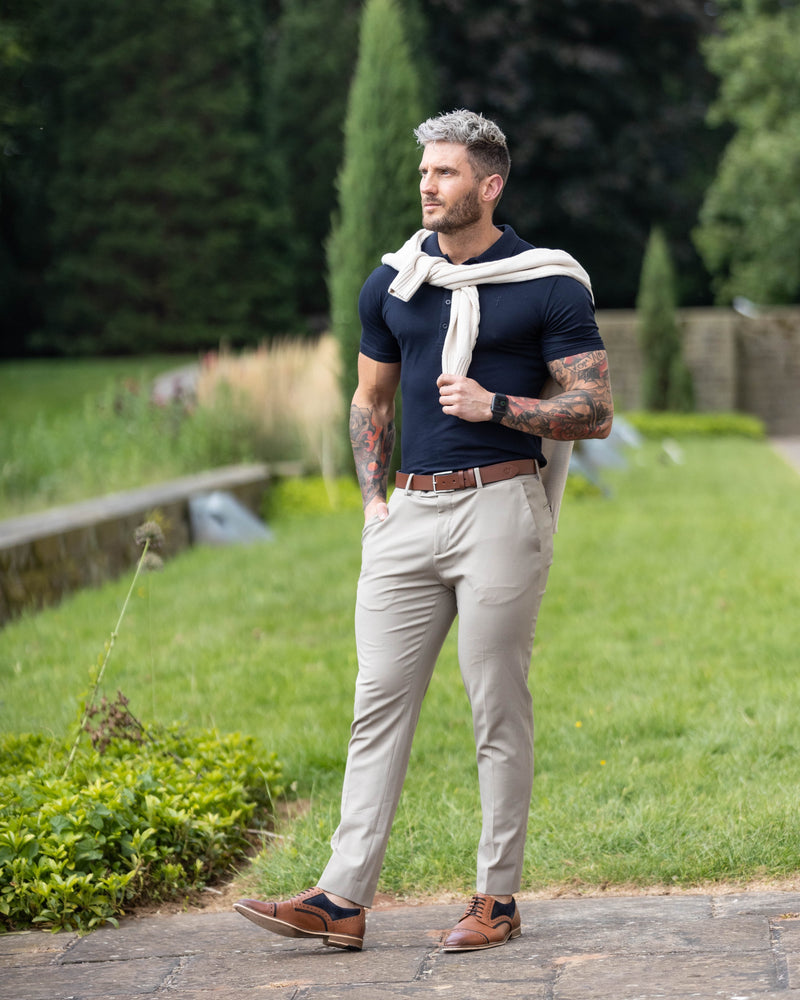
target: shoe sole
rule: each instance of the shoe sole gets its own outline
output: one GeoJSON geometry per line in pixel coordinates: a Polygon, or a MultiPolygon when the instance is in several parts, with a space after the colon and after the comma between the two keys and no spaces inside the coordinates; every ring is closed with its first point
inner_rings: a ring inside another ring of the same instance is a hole
{"type": "Polygon", "coordinates": [[[511,939],[518,938],[521,934],[521,928],[515,928],[510,931],[509,935],[501,940],[473,945],[467,945],[443,946],[442,951],[449,952],[455,952],[481,950],[501,946],[506,943],[511,939]]]}
{"type": "Polygon", "coordinates": [[[303,929],[284,921],[260,913],[240,904],[234,904],[234,910],[256,924],[281,936],[297,938],[315,938],[321,940],[324,945],[352,950],[363,950],[363,938],[325,931],[314,931],[303,929]]]}

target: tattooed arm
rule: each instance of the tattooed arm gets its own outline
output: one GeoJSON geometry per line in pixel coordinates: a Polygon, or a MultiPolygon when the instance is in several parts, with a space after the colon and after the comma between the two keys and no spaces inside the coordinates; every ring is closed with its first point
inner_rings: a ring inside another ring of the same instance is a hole
{"type": "MultiPolygon", "coordinates": [[[[501,422],[505,425],[534,435],[557,440],[572,440],[607,437],[610,432],[613,415],[613,407],[606,351],[594,351],[563,358],[548,364],[550,374],[563,390],[558,395],[545,399],[509,396],[509,409],[501,422]]],[[[473,422],[491,420],[491,404],[494,393],[468,378],[444,374],[439,377],[440,402],[445,412],[473,422]]]]}
{"type": "Polygon", "coordinates": [[[388,513],[386,502],[389,466],[395,441],[395,397],[400,375],[400,364],[380,363],[359,353],[358,364],[358,385],[350,408],[350,436],[356,470],[363,498],[365,521],[377,514],[383,521],[388,513]]]}
{"type": "Polygon", "coordinates": [[[547,438],[558,440],[576,440],[590,438],[605,438],[610,433],[613,415],[613,405],[610,386],[606,351],[596,351],[559,359],[548,364],[550,374],[563,391],[548,400],[533,400],[517,397],[509,397],[509,412],[502,422],[508,426],[547,438]]]}

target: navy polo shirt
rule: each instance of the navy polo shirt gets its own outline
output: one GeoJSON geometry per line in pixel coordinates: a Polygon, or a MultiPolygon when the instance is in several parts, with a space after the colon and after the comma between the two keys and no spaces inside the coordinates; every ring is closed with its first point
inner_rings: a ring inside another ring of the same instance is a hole
{"type": "MultiPolygon", "coordinates": [[[[542,459],[541,438],[491,422],[472,423],[442,412],[436,380],[441,373],[442,348],[449,322],[452,291],[424,283],[407,304],[387,292],[397,270],[382,264],[367,279],[360,294],[361,352],[375,361],[401,364],[402,428],[401,471],[422,474],[480,466],[518,458],[542,459]]],[[[604,349],[596,324],[589,290],[572,277],[553,276],[515,283],[479,284],[480,316],[479,333],[467,375],[489,391],[537,399],[548,375],[547,362],[569,356],[604,349]]],[[[466,264],[503,259],[533,248],[506,225],[501,236],[484,254],[466,264]]],[[[424,240],[422,249],[432,256],[442,256],[436,232],[424,240]]]]}

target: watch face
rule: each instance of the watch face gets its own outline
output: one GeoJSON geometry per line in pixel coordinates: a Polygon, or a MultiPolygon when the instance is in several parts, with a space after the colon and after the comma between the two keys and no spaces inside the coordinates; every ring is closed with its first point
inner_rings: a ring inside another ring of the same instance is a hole
{"type": "Polygon", "coordinates": [[[507,396],[500,394],[495,394],[492,401],[491,408],[494,419],[501,419],[507,411],[508,405],[508,400],[507,396]]]}

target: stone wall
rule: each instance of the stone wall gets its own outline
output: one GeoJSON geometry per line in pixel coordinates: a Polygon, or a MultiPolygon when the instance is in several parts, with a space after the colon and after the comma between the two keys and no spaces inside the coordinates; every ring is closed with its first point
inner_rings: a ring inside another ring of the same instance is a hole
{"type": "Polygon", "coordinates": [[[114,494],[0,522],[0,626],[26,609],[55,603],[68,593],[86,586],[97,585],[134,568],[140,553],[134,539],[134,530],[156,512],[165,532],[165,556],[170,557],[192,543],[189,514],[189,499],[217,491],[231,492],[246,508],[257,514],[272,474],[268,466],[258,464],[227,467],[124,493],[114,494]]]}
{"type": "MultiPolygon", "coordinates": [[[[748,318],[731,310],[714,308],[678,310],[679,321],[683,332],[685,357],[693,378],[697,409],[701,411],[743,411],[761,418],[772,436],[800,435],[800,307],[784,307],[765,310],[756,318],[748,318]]],[[[642,358],[638,343],[636,313],[632,311],[598,311],[598,323],[609,353],[613,389],[617,408],[621,410],[641,408],[642,358]]]]}

